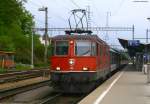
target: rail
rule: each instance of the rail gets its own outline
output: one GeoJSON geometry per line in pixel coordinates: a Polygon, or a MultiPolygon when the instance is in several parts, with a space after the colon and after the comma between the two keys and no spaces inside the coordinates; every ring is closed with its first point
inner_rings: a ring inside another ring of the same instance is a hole
{"type": "Polygon", "coordinates": [[[39,104],[45,104],[51,100],[52,100],[62,95],[62,93],[58,94],[57,94],[51,97],[49,97],[40,102],[39,104]]]}
{"type": "Polygon", "coordinates": [[[49,80],[45,81],[44,81],[37,83],[31,84],[26,86],[18,87],[13,89],[5,90],[0,91],[0,100],[5,98],[11,96],[21,93],[31,90],[36,89],[40,87],[47,86],[51,84],[51,81],[49,80]]]}
{"type": "Polygon", "coordinates": [[[38,103],[39,104],[76,104],[83,99],[86,95],[87,94],[83,94],[77,95],[79,94],[75,95],[77,94],[70,94],[58,93],[60,94],[55,94],[57,95],[50,96],[45,99],[42,99],[44,100],[38,103]]]}
{"type": "Polygon", "coordinates": [[[38,70],[40,69],[36,70],[31,70],[27,71],[15,72],[10,73],[0,74],[0,84],[9,82],[13,82],[27,79],[32,78],[43,76],[48,76],[49,74],[49,70],[47,69],[38,70]]]}

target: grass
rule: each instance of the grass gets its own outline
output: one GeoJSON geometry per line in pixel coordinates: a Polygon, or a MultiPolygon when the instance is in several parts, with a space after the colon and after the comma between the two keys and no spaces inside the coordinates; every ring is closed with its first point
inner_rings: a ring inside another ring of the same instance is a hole
{"type": "Polygon", "coordinates": [[[2,68],[0,68],[0,74],[7,72],[7,70],[2,68]]]}
{"type": "Polygon", "coordinates": [[[34,67],[37,68],[48,68],[49,66],[49,64],[39,63],[41,64],[35,64],[34,67]]]}
{"type": "Polygon", "coordinates": [[[20,64],[16,64],[16,66],[14,70],[16,71],[20,71],[29,70],[31,69],[31,66],[29,65],[20,64]]]}
{"type": "Polygon", "coordinates": [[[7,73],[8,72],[19,71],[30,70],[31,68],[32,67],[28,65],[16,64],[16,67],[11,69],[8,69],[0,68],[0,74],[7,73]]]}

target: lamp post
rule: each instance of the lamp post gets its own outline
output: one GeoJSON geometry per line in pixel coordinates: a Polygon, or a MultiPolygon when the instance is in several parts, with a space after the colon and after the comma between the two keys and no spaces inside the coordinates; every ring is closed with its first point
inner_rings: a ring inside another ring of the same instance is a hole
{"type": "MultiPolygon", "coordinates": [[[[148,59],[147,62],[148,60],[147,65],[147,82],[150,83],[150,64],[148,59]]],[[[147,57],[149,57],[148,53],[147,44],[146,47],[147,57]]],[[[150,21],[150,18],[149,17],[146,19],[150,21]]],[[[148,29],[147,31],[147,36],[148,38],[148,29]]],[[[147,40],[148,40],[149,39],[147,39],[147,40]]]]}
{"type": "MultiPolygon", "coordinates": [[[[148,39],[149,39],[148,35],[149,29],[147,29],[146,37],[147,43],[148,44],[148,39]]],[[[150,21],[150,17],[148,17],[147,20],[150,21]]],[[[146,46],[148,47],[148,45],[146,46]]],[[[147,52],[148,52],[148,51],[147,50],[147,52]]]]}
{"type": "MultiPolygon", "coordinates": [[[[148,35],[149,29],[147,29],[146,32],[146,43],[148,43],[148,35]]],[[[148,17],[147,20],[150,21],[150,17],[148,17]]]]}
{"type": "Polygon", "coordinates": [[[44,58],[44,62],[47,63],[47,52],[48,46],[47,48],[48,42],[47,44],[48,38],[48,8],[47,7],[46,7],[39,8],[39,11],[44,11],[45,13],[45,32],[44,36],[45,42],[45,47],[44,58]]]}
{"type": "Polygon", "coordinates": [[[32,27],[32,32],[31,41],[32,45],[31,43],[31,67],[33,70],[34,66],[34,47],[33,36],[35,33],[35,31],[32,27]]]}

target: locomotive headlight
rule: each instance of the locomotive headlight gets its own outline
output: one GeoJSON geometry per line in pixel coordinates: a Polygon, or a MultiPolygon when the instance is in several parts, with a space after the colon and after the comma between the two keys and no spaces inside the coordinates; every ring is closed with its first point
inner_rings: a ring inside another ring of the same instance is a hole
{"type": "Polygon", "coordinates": [[[71,39],[70,44],[73,44],[73,41],[71,39]]]}
{"type": "Polygon", "coordinates": [[[83,67],[83,71],[87,71],[89,69],[87,67],[83,67]]]}
{"type": "Polygon", "coordinates": [[[74,59],[70,59],[69,62],[70,65],[73,65],[74,63],[74,59]]]}
{"type": "Polygon", "coordinates": [[[56,67],[56,70],[59,71],[60,71],[60,67],[56,67]]]}

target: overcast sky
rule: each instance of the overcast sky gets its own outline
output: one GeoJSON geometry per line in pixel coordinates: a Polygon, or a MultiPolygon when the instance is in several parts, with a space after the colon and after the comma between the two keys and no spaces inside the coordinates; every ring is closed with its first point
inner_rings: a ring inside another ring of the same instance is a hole
{"type": "MultiPolygon", "coordinates": [[[[113,26],[130,27],[134,24],[135,24],[135,33],[137,38],[141,37],[145,38],[145,30],[149,27],[150,29],[150,22],[145,18],[150,17],[150,2],[145,3],[133,2],[133,0],[28,0],[27,4],[25,4],[25,7],[34,15],[36,23],[36,27],[44,27],[44,12],[39,12],[38,9],[39,8],[43,6],[47,6],[49,14],[48,13],[49,20],[48,18],[49,27],[68,27],[68,23],[67,20],[70,15],[70,10],[78,8],[81,8],[86,9],[86,8],[88,4],[91,8],[91,12],[92,26],[106,26],[106,13],[111,11],[111,15],[109,17],[109,26],[113,26]]],[[[132,39],[132,32],[109,32],[109,36],[107,37],[107,42],[110,44],[119,44],[117,38],[132,39]]],[[[103,39],[105,39],[106,37],[104,32],[99,32],[98,36],[103,39]]]]}

